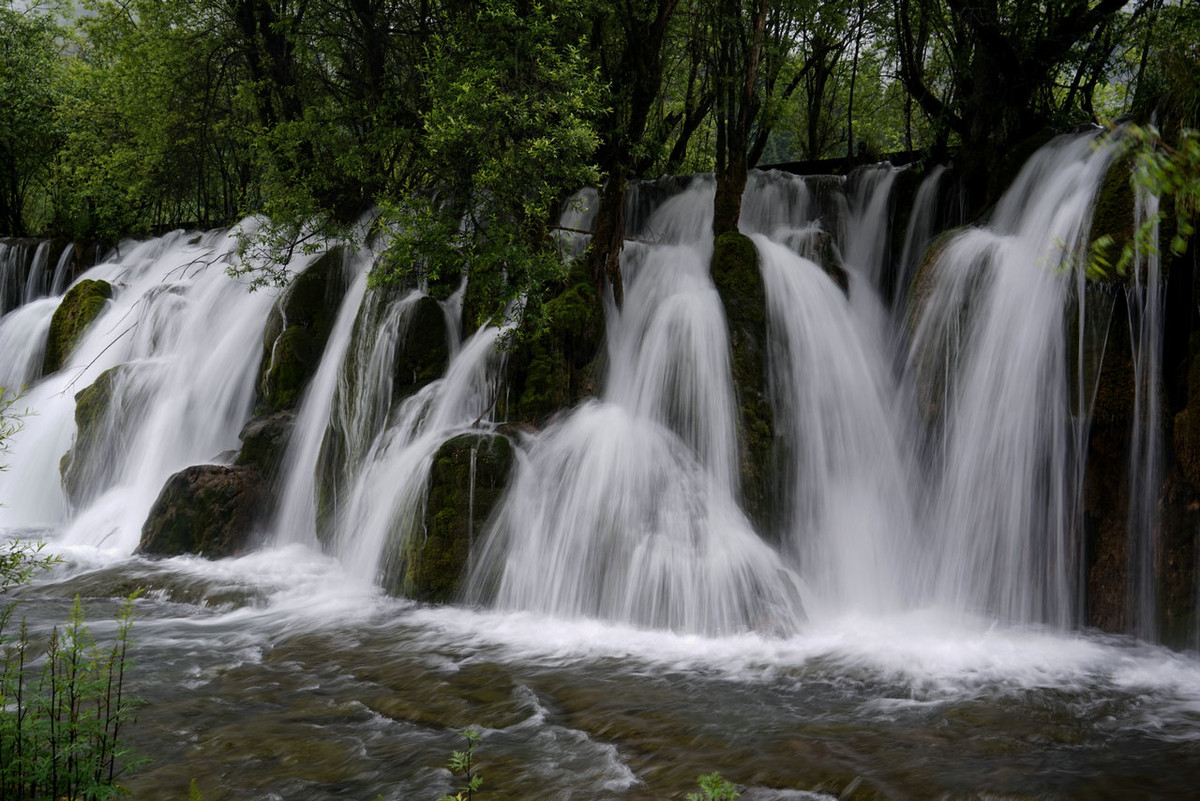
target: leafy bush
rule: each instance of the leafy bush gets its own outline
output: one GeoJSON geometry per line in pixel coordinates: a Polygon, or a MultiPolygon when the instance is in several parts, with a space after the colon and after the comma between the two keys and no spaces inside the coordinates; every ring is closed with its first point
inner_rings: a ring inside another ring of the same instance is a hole
{"type": "MultiPolygon", "coordinates": [[[[0,797],[7,799],[112,799],[124,793],[116,779],[137,761],[119,739],[123,728],[132,721],[138,702],[124,694],[124,678],[128,663],[129,632],[132,624],[132,598],[124,605],[119,616],[116,640],[108,647],[97,644],[86,625],[81,602],[76,598],[66,625],[55,628],[41,654],[23,622],[14,638],[0,627],[0,797]]],[[[10,622],[12,606],[7,608],[2,623],[10,622]]]]}

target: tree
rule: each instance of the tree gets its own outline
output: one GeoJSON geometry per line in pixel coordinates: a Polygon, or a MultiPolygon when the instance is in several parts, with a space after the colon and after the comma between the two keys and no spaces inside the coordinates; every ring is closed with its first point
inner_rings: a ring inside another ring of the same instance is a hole
{"type": "Polygon", "coordinates": [[[49,13],[43,13],[37,5],[18,4],[8,0],[0,8],[0,230],[19,236],[25,235],[30,228],[27,218],[31,189],[48,176],[50,161],[60,137],[54,118],[62,63],[57,43],[61,32],[49,13]]]}
{"type": "Polygon", "coordinates": [[[592,47],[600,62],[600,79],[610,88],[609,105],[600,122],[600,145],[596,162],[606,178],[601,190],[593,237],[588,256],[591,272],[599,286],[606,278],[618,303],[622,303],[623,291],[619,257],[624,245],[624,210],[627,181],[636,164],[648,148],[647,133],[652,110],[662,91],[665,62],[665,46],[673,17],[680,0],[642,0],[623,4],[597,4],[592,47]]]}
{"type": "MultiPolygon", "coordinates": [[[[941,129],[943,142],[953,132],[961,142],[960,166],[968,190],[974,194],[976,207],[994,199],[1002,189],[998,164],[1018,142],[1050,124],[1091,121],[1089,90],[1096,82],[1084,80],[1079,68],[1102,71],[1115,44],[1113,29],[1127,0],[1056,0],[1046,3],[1024,0],[1002,3],[997,0],[894,0],[894,20],[901,65],[901,79],[916,102],[941,129]],[[1065,93],[1059,90],[1059,78],[1064,75],[1080,75],[1065,93]]],[[[1139,14],[1152,0],[1140,0],[1132,14],[1139,14]]]]}
{"type": "Polygon", "coordinates": [[[427,105],[418,142],[423,170],[409,181],[400,196],[387,201],[383,230],[388,238],[388,255],[373,277],[376,284],[450,281],[455,286],[464,271],[469,273],[479,321],[500,319],[519,299],[525,313],[537,318],[542,287],[566,274],[550,228],[567,193],[596,183],[600,176],[592,160],[598,144],[596,121],[604,97],[596,72],[585,59],[583,33],[586,20],[578,3],[567,0],[543,4],[512,0],[488,0],[452,14],[430,42],[423,75],[427,105]]]}

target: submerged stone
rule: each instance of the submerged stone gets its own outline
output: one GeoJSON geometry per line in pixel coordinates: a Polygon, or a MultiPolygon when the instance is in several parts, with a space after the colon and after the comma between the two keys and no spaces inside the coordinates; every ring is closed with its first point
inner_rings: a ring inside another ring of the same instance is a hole
{"type": "Polygon", "coordinates": [[[63,298],[53,316],[49,330],[42,374],[48,375],[61,369],[93,321],[98,317],[113,294],[112,286],[108,282],[100,280],[84,280],[72,287],[63,298]]]}
{"type": "Polygon", "coordinates": [[[255,525],[262,509],[264,493],[263,480],[258,471],[247,467],[233,467],[207,464],[189,467],[171,476],[164,485],[144,524],[137,552],[152,556],[169,556],[195,554],[211,558],[232,556],[249,550],[255,525]]]}

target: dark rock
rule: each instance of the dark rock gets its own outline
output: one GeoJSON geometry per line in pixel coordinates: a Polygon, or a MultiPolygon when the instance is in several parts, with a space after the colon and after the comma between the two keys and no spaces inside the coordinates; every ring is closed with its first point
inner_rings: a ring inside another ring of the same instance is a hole
{"type": "Polygon", "coordinates": [[[71,449],[61,458],[60,469],[64,490],[71,504],[79,506],[109,478],[118,459],[117,444],[106,441],[105,432],[115,428],[108,423],[114,413],[113,400],[116,385],[125,378],[128,368],[123,365],[106,370],[90,385],[75,395],[75,413],[76,434],[71,449]]]}
{"type": "Polygon", "coordinates": [[[289,411],[282,411],[265,417],[257,417],[248,422],[239,434],[243,446],[236,456],[236,465],[253,468],[266,477],[277,476],[284,459],[294,424],[294,414],[289,411]]]}
{"type": "Polygon", "coordinates": [[[1170,647],[1179,648],[1196,647],[1195,634],[1197,627],[1197,534],[1200,530],[1200,490],[1194,482],[1183,478],[1177,468],[1167,473],[1161,500],[1161,545],[1156,565],[1159,591],[1157,600],[1159,605],[1159,639],[1170,647]]]}
{"type": "Polygon", "coordinates": [[[401,570],[391,587],[391,591],[420,600],[439,603],[450,600],[455,596],[475,538],[482,530],[506,487],[513,460],[513,448],[507,437],[491,434],[462,434],[443,444],[435,455],[430,474],[428,498],[423,521],[424,537],[413,543],[401,554],[401,570]]]}
{"type": "Polygon", "coordinates": [[[293,407],[317,368],[326,343],[335,322],[339,305],[346,288],[344,277],[345,250],[335,246],[296,277],[275,304],[264,331],[264,351],[259,383],[262,411],[287,409],[293,407]]]}
{"type": "Polygon", "coordinates": [[[252,534],[262,508],[263,482],[259,472],[251,468],[210,465],[195,465],[171,476],[164,485],[143,527],[138,553],[154,556],[170,556],[195,553],[212,559],[244,553],[250,546],[252,534]]]}
{"type": "MultiPolygon", "coordinates": [[[[1093,405],[1084,482],[1085,563],[1087,572],[1085,623],[1110,632],[1125,632],[1131,621],[1128,605],[1129,585],[1129,522],[1130,508],[1129,441],[1136,394],[1133,359],[1128,334],[1128,319],[1123,302],[1118,301],[1114,307],[1107,340],[1088,337],[1085,341],[1103,348],[1093,405]]],[[[1101,355],[1085,356],[1087,364],[1097,363],[1101,355]]]]}
{"type": "Polygon", "coordinates": [[[72,287],[63,298],[53,316],[49,330],[42,374],[51,374],[61,368],[88,328],[105,307],[113,292],[110,283],[98,280],[84,280],[72,287]]]}
{"type": "Polygon", "coordinates": [[[393,406],[444,374],[451,358],[444,313],[439,303],[431,297],[424,296],[419,299],[407,318],[407,328],[397,348],[394,361],[393,406]]]}
{"type": "Polygon", "coordinates": [[[725,233],[715,239],[711,268],[712,276],[723,305],[730,332],[732,369],[739,407],[739,456],[744,510],[761,531],[771,532],[774,514],[770,500],[774,481],[773,415],[768,395],[766,333],[766,299],[759,267],[757,250],[750,239],[740,233],[725,233]]]}
{"type": "Polygon", "coordinates": [[[512,345],[507,364],[508,393],[499,399],[501,418],[517,423],[536,424],[596,393],[601,372],[605,327],[603,304],[594,284],[578,264],[570,272],[564,285],[544,306],[545,328],[538,332],[523,330],[512,345]]]}

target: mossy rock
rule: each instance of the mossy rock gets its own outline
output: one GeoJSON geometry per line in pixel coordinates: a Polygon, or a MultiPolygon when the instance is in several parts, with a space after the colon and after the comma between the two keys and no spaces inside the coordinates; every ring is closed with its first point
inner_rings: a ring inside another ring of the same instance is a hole
{"type": "Polygon", "coordinates": [[[456,595],[475,539],[482,531],[506,488],[514,457],[512,444],[507,437],[493,434],[463,434],[446,441],[436,453],[430,472],[428,497],[423,521],[424,537],[410,545],[402,557],[403,574],[390,589],[418,600],[437,603],[449,601],[456,595]]]}
{"type": "Polygon", "coordinates": [[[723,305],[730,333],[732,371],[739,408],[739,458],[744,510],[762,532],[772,532],[774,509],[771,499],[774,495],[774,421],[767,388],[766,298],[760,271],[757,250],[752,240],[742,234],[733,232],[720,235],[715,240],[711,266],[712,277],[723,305]]]}
{"type": "Polygon", "coordinates": [[[93,383],[76,394],[74,418],[76,426],[76,434],[71,448],[60,460],[60,473],[65,494],[72,504],[79,505],[85,501],[87,492],[94,489],[95,480],[109,477],[111,460],[102,450],[110,445],[104,441],[103,433],[107,419],[112,411],[114,389],[127,370],[127,366],[121,365],[103,372],[93,383]]]}
{"type": "Polygon", "coordinates": [[[113,289],[108,282],[100,280],[85,280],[78,283],[66,293],[52,317],[43,364],[43,374],[48,375],[60,369],[77,345],[90,325],[100,314],[113,294],[113,289]]]}
{"type": "Polygon", "coordinates": [[[262,476],[253,468],[212,465],[196,465],[174,474],[165,483],[144,525],[137,552],[151,556],[200,555],[210,558],[233,556],[249,550],[254,529],[263,509],[264,490],[262,476]]]}
{"type": "MultiPolygon", "coordinates": [[[[1123,158],[1112,164],[1106,174],[1096,198],[1089,237],[1093,242],[1103,236],[1110,237],[1113,243],[1108,255],[1115,262],[1125,247],[1132,244],[1134,233],[1136,200],[1131,181],[1131,159],[1123,158]]],[[[1089,275],[1092,280],[1098,280],[1104,283],[1125,283],[1129,276],[1118,274],[1115,269],[1110,269],[1105,276],[1089,275]]]]}
{"type": "Polygon", "coordinates": [[[601,375],[605,324],[603,302],[593,282],[580,264],[572,268],[563,285],[545,304],[543,310],[545,327],[536,333],[524,327],[512,345],[507,364],[508,395],[499,399],[501,416],[515,423],[536,424],[596,393],[601,375]]]}
{"type": "Polygon", "coordinates": [[[800,255],[817,264],[846,295],[849,291],[849,275],[843,264],[833,235],[825,231],[818,231],[809,236],[803,246],[799,250],[800,255]]]}
{"type": "Polygon", "coordinates": [[[393,374],[393,405],[412,395],[428,384],[444,375],[450,361],[450,350],[444,313],[439,303],[430,296],[423,296],[417,301],[407,320],[407,329],[395,355],[393,374]]]}
{"type": "Polygon", "coordinates": [[[340,303],[346,289],[344,277],[345,250],[336,246],[320,257],[292,281],[273,307],[264,330],[263,353],[259,384],[261,413],[294,407],[317,368],[329,335],[335,323],[340,303]]]}
{"type": "Polygon", "coordinates": [[[281,332],[274,342],[270,353],[268,366],[263,373],[261,386],[264,404],[270,409],[288,409],[295,406],[308,381],[315,372],[321,352],[309,329],[299,326],[291,326],[281,332]]]}
{"type": "Polygon", "coordinates": [[[235,465],[253,468],[265,477],[277,476],[283,463],[295,421],[294,414],[289,411],[281,411],[265,417],[257,417],[248,422],[239,434],[242,444],[235,465]]]}
{"type": "Polygon", "coordinates": [[[1200,488],[1177,470],[1168,471],[1160,501],[1161,539],[1155,573],[1158,577],[1159,639],[1165,644],[1174,648],[1195,647],[1194,636],[1197,618],[1196,572],[1197,568],[1197,534],[1200,530],[1200,488]]]}

